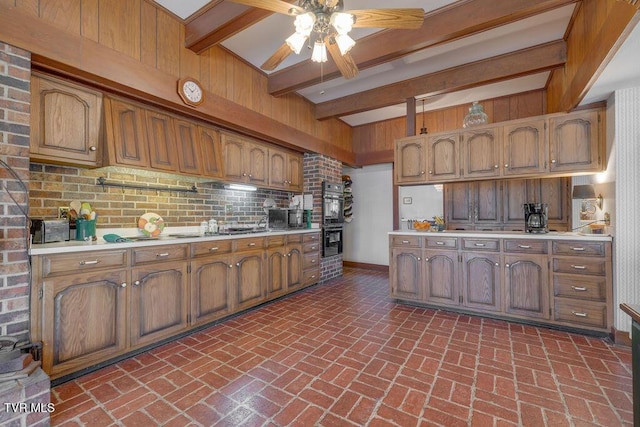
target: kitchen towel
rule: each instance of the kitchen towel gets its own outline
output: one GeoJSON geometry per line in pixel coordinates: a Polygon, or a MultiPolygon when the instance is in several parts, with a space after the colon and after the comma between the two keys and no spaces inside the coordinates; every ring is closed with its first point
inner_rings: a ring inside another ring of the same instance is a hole
{"type": "Polygon", "coordinates": [[[131,240],[127,238],[122,237],[116,234],[107,234],[103,236],[104,240],[111,243],[130,242],[131,242],[131,240]]]}

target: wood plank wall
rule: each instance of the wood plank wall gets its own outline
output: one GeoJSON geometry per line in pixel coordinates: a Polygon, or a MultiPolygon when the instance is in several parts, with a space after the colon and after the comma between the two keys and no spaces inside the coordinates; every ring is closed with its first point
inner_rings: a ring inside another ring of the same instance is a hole
{"type": "Polygon", "coordinates": [[[267,79],[265,74],[238,59],[222,48],[212,48],[198,55],[184,47],[185,32],[183,22],[148,0],[0,0],[0,6],[14,7],[20,12],[32,15],[68,33],[88,39],[165,73],[176,77],[191,76],[199,79],[208,91],[328,143],[323,151],[331,151],[331,146],[351,153],[351,127],[339,120],[317,121],[314,117],[314,106],[296,94],[278,98],[270,96],[267,91],[267,79]]]}
{"type": "MultiPolygon", "coordinates": [[[[395,139],[407,136],[406,127],[406,117],[402,117],[360,126],[353,127],[353,149],[356,155],[356,161],[359,166],[389,162],[393,162],[393,148],[395,139]]],[[[487,100],[480,101],[490,123],[498,122],[546,114],[545,91],[541,90],[529,92],[487,100]]],[[[464,117],[468,112],[470,103],[458,106],[434,111],[426,111],[424,115],[424,122],[429,133],[433,133],[461,128],[464,117]]],[[[416,104],[416,129],[415,134],[419,134],[423,123],[421,109],[421,104],[419,100],[416,104]]]]}

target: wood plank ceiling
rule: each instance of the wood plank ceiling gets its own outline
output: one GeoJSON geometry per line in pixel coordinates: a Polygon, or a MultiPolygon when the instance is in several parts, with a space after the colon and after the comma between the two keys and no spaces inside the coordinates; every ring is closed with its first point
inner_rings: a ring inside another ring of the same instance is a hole
{"type": "MultiPolygon", "coordinates": [[[[439,0],[430,1],[406,0],[385,1],[345,0],[345,9],[420,7],[426,10],[422,28],[415,30],[352,31],[357,43],[350,53],[360,70],[359,76],[348,80],[344,79],[331,59],[322,65],[312,62],[306,49],[299,55],[293,54],[272,72],[268,72],[268,90],[274,97],[296,92],[316,104],[316,119],[338,117],[353,126],[405,115],[411,99],[426,99],[427,109],[433,109],[545,87],[551,70],[562,67],[567,59],[566,45],[564,39],[580,0],[439,0]]],[[[292,17],[221,0],[214,0],[194,14],[185,18],[187,48],[199,53],[215,45],[221,45],[257,68],[277,49],[293,30],[292,17]]],[[[171,0],[155,0],[172,11],[171,0]]]]}

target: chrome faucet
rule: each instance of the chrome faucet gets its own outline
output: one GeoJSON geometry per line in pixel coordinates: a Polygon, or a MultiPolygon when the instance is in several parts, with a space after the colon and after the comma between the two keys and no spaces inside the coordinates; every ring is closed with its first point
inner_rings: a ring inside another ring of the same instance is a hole
{"type": "Polygon", "coordinates": [[[265,229],[267,225],[267,221],[268,217],[269,216],[265,215],[257,222],[256,227],[256,228],[260,228],[261,224],[263,224],[264,222],[265,229]]]}

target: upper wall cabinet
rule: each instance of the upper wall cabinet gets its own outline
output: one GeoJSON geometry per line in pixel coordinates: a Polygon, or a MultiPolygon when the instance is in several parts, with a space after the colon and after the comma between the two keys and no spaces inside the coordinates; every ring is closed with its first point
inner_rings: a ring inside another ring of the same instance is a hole
{"type": "Polygon", "coordinates": [[[595,172],[603,170],[604,144],[604,132],[602,131],[600,110],[588,110],[566,115],[554,116],[549,119],[550,155],[550,172],[576,171],[583,172],[595,172]]]}
{"type": "Polygon", "coordinates": [[[290,191],[303,191],[303,164],[302,157],[298,154],[272,148],[269,151],[269,186],[273,188],[277,188],[290,191]]]}
{"type": "Polygon", "coordinates": [[[253,142],[247,138],[238,135],[223,133],[221,136],[223,151],[224,167],[225,179],[234,182],[238,182],[261,186],[267,185],[268,181],[268,149],[265,147],[253,142]]]}
{"type": "Polygon", "coordinates": [[[107,165],[132,166],[130,167],[149,168],[149,161],[147,135],[145,123],[145,113],[142,107],[119,99],[106,98],[105,103],[106,161],[107,165]]]}
{"type": "Polygon", "coordinates": [[[43,75],[33,74],[31,80],[31,122],[30,155],[32,160],[48,163],[73,164],[91,167],[100,167],[102,160],[101,146],[102,98],[101,93],[79,86],[43,75]]]}
{"type": "Polygon", "coordinates": [[[567,176],[576,173],[603,171],[605,142],[600,109],[564,114],[555,114],[442,133],[409,137],[396,140],[394,158],[395,180],[398,185],[480,180],[501,178],[567,176]]]}

